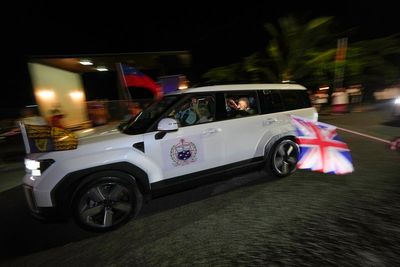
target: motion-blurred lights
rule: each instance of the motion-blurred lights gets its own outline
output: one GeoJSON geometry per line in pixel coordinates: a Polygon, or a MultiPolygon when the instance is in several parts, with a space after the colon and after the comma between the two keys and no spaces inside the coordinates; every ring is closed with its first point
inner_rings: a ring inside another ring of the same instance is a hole
{"type": "Polygon", "coordinates": [[[69,137],[70,136],[65,136],[60,138],[59,137],[58,141],[62,141],[68,139],[69,137]]]}
{"type": "Polygon", "coordinates": [[[328,90],[329,88],[329,86],[324,86],[326,87],[320,87],[319,90],[328,90]]]}
{"type": "Polygon", "coordinates": [[[189,82],[186,77],[185,75],[180,75],[179,78],[179,84],[178,88],[179,90],[183,90],[188,89],[188,82],[189,82]]]}
{"type": "Polygon", "coordinates": [[[25,168],[29,170],[35,170],[40,168],[40,162],[35,160],[27,159],[25,159],[24,162],[25,168]]]}
{"type": "Polygon", "coordinates": [[[54,95],[54,91],[50,90],[41,90],[37,92],[37,96],[43,100],[49,100],[53,99],[55,94],[54,95]]]}
{"type": "Polygon", "coordinates": [[[397,97],[394,102],[396,103],[394,104],[400,105],[400,97],[397,97]]]}
{"type": "Polygon", "coordinates": [[[78,62],[82,65],[88,66],[93,65],[93,62],[89,60],[81,60],[78,62]]]}
{"type": "Polygon", "coordinates": [[[107,68],[103,66],[100,66],[95,69],[98,71],[102,71],[100,72],[108,71],[108,68],[107,68]]]}
{"type": "Polygon", "coordinates": [[[74,92],[70,92],[69,95],[70,96],[72,100],[76,101],[80,101],[84,99],[83,98],[84,96],[82,92],[76,91],[74,92]]]}
{"type": "Polygon", "coordinates": [[[83,133],[88,133],[94,131],[94,129],[92,128],[88,129],[86,129],[81,132],[83,133]]]}

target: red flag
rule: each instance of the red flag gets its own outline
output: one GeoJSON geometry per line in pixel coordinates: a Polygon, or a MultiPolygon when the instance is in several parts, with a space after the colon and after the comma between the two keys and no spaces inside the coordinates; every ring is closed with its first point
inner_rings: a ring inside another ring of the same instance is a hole
{"type": "Polygon", "coordinates": [[[137,87],[148,88],[154,95],[156,99],[160,99],[163,95],[163,93],[160,86],[154,81],[149,77],[138,70],[132,67],[125,65],[121,64],[123,73],[123,79],[126,87],[137,87]]]}

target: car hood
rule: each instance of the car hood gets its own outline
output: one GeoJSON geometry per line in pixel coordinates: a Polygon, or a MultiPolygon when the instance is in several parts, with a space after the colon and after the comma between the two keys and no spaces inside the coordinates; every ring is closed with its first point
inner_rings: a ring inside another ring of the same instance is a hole
{"type": "Polygon", "coordinates": [[[118,124],[109,124],[111,125],[107,125],[94,128],[84,129],[86,130],[75,131],[74,134],[78,139],[78,147],[81,145],[99,142],[107,140],[112,139],[119,136],[126,136],[120,132],[117,128],[118,124]]]}
{"type": "Polygon", "coordinates": [[[116,131],[118,132],[117,126],[119,125],[117,124],[109,124],[107,125],[102,126],[76,131],[74,131],[74,134],[77,138],[81,140],[82,139],[90,138],[101,135],[106,135],[111,134],[116,131]]]}

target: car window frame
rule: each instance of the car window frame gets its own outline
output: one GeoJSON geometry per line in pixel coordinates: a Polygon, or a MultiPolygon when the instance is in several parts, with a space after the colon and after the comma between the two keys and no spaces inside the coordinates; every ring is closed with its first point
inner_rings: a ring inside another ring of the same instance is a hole
{"type": "Polygon", "coordinates": [[[224,101],[220,101],[220,105],[223,105],[224,112],[224,116],[220,119],[223,120],[239,119],[242,118],[251,117],[259,115],[263,114],[262,113],[260,102],[260,98],[258,94],[258,90],[254,89],[250,89],[252,90],[228,90],[221,92],[224,101]],[[226,108],[226,96],[227,94],[238,95],[244,95],[253,96],[255,97],[255,101],[256,105],[253,107],[257,109],[255,114],[250,114],[246,116],[242,116],[236,117],[238,116],[229,117],[226,108]]]}
{"type": "MultiPolygon", "coordinates": [[[[216,108],[217,102],[216,93],[214,92],[198,92],[194,93],[185,93],[181,94],[181,99],[177,101],[176,102],[176,103],[169,108],[163,113],[160,116],[149,128],[147,132],[153,132],[158,131],[157,128],[159,121],[165,118],[169,118],[168,115],[169,114],[177,107],[181,105],[190,98],[194,96],[204,96],[208,95],[213,97],[215,101],[214,100],[215,110],[216,108]]],[[[190,125],[183,125],[185,126],[179,125],[178,129],[179,128],[184,128],[184,127],[200,125],[211,123],[217,121],[217,117],[216,115],[217,111],[215,111],[214,117],[213,121],[196,124],[190,125]]]]}

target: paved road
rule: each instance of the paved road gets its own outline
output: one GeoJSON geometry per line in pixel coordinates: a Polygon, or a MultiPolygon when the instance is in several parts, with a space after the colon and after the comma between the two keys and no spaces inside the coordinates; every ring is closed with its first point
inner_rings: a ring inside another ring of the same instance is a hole
{"type": "Polygon", "coordinates": [[[248,265],[279,266],[400,266],[400,153],[389,150],[386,144],[346,133],[340,133],[351,148],[355,167],[355,173],[342,176],[325,175],[306,171],[299,171],[285,179],[269,181],[260,173],[252,173],[222,182],[154,200],[147,204],[139,217],[116,231],[101,235],[85,232],[79,229],[71,222],[64,224],[42,224],[33,220],[27,213],[20,186],[13,188],[0,194],[0,210],[4,215],[0,221],[0,237],[1,265],[10,266],[167,266],[207,265],[216,266],[248,265]]]}

